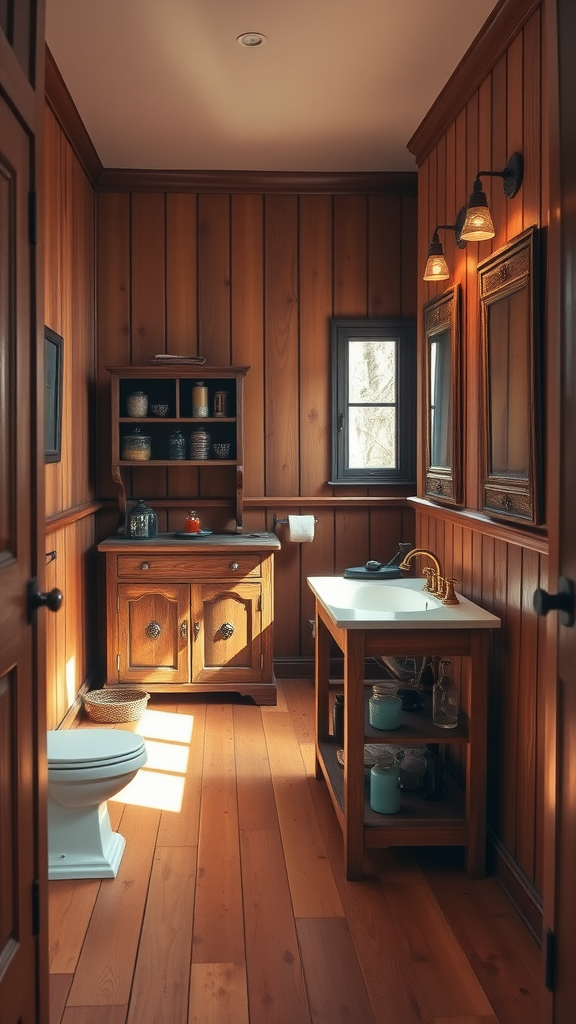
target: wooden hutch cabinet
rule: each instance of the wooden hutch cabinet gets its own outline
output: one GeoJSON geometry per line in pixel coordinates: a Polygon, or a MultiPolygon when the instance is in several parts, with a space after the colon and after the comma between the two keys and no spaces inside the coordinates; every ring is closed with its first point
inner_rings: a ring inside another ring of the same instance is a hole
{"type": "MultiPolygon", "coordinates": [[[[211,368],[187,365],[183,367],[134,367],[110,370],[112,377],[112,473],[118,487],[122,525],[127,513],[132,472],[132,489],[154,507],[154,497],[148,499],[137,482],[139,471],[153,467],[189,467],[192,472],[189,497],[173,502],[171,516],[183,518],[179,529],[148,539],[133,539],[122,532],[103,541],[97,549],[106,555],[107,627],[107,686],[142,685],[150,692],[236,692],[253,698],[257,704],[275,704],[276,692],[273,670],[273,557],[280,544],[274,533],[243,534],[243,383],[247,368],[211,368]],[[169,437],[176,429],[189,434],[196,426],[207,430],[218,444],[230,445],[225,458],[190,458],[194,451],[186,437],[186,459],[169,459],[169,437]],[[203,522],[210,523],[210,506],[220,511],[228,503],[236,528],[231,532],[203,531],[201,535],[187,535],[182,530],[187,508],[200,508],[203,522]],[[192,386],[199,380],[208,384],[210,412],[216,391],[227,393],[228,416],[192,417],[192,386]],[[124,439],[137,425],[150,440],[150,456],[138,461],[122,458],[124,439]],[[140,390],[148,399],[147,416],[128,416],[128,396],[140,390]],[[207,467],[211,474],[207,493],[216,497],[203,497],[202,475],[207,467]],[[169,406],[165,416],[148,416],[153,405],[169,406]],[[235,467],[233,492],[225,491],[230,466],[235,467]],[[223,471],[220,488],[216,469],[223,471]]],[[[163,506],[170,508],[170,499],[158,499],[163,506]]]]}

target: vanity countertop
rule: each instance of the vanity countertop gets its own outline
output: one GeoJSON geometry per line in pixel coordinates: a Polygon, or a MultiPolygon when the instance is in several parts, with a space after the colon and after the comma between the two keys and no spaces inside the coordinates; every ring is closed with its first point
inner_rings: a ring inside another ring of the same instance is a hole
{"type": "Polygon", "coordinates": [[[141,539],[133,540],[124,536],[114,535],[107,538],[98,545],[98,550],[105,552],[144,552],[152,550],[159,552],[189,552],[195,550],[206,552],[214,552],[236,550],[272,551],[281,549],[281,542],[274,533],[264,532],[237,534],[214,533],[207,535],[176,535],[172,533],[162,533],[151,539],[141,539]]]}

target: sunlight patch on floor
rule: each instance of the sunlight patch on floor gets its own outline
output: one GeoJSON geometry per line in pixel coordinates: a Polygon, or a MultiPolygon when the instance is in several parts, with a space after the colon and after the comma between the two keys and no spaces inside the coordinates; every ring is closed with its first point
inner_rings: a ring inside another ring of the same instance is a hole
{"type": "Polygon", "coordinates": [[[185,779],[184,777],[162,772],[157,772],[142,768],[131,782],[111,799],[113,801],[178,813],[182,807],[185,779]]]}
{"type": "Polygon", "coordinates": [[[113,797],[112,801],[177,813],[181,812],[189,754],[189,747],[193,730],[194,716],[158,710],[146,709],[138,722],[134,723],[134,731],[145,739],[148,758],[146,765],[139,771],[133,780],[113,797]]]}
{"type": "Polygon", "coordinates": [[[190,743],[193,729],[194,716],[156,710],[146,709],[136,726],[135,731],[146,739],[156,739],[184,743],[190,743]]]}

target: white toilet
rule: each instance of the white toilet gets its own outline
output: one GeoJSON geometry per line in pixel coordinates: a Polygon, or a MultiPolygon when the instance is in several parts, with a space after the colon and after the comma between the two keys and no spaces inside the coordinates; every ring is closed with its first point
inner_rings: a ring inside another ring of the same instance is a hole
{"type": "Polygon", "coordinates": [[[74,729],[47,732],[48,778],[48,825],[49,879],[89,878],[111,878],[116,876],[125,846],[125,838],[112,831],[106,801],[127,785],[148,759],[143,737],[129,731],[108,729],[74,729]]]}

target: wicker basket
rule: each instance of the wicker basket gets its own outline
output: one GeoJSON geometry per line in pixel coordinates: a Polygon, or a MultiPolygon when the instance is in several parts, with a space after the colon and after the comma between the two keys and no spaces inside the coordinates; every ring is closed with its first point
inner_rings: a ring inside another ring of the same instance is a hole
{"type": "Polygon", "coordinates": [[[108,688],[95,690],[83,695],[84,705],[88,716],[95,722],[112,724],[135,721],[139,720],[151,695],[144,690],[123,688],[108,688]]]}

